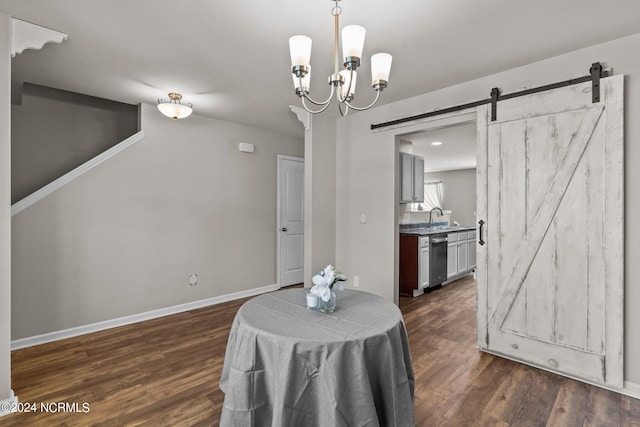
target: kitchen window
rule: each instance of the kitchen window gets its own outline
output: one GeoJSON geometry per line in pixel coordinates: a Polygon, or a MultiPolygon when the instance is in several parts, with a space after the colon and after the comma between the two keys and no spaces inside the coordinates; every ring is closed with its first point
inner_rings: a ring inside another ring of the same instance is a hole
{"type": "Polygon", "coordinates": [[[429,211],[435,207],[439,207],[442,208],[443,204],[443,185],[442,181],[428,181],[424,183],[424,202],[420,203],[415,203],[411,204],[411,211],[417,212],[420,211],[429,211]]]}

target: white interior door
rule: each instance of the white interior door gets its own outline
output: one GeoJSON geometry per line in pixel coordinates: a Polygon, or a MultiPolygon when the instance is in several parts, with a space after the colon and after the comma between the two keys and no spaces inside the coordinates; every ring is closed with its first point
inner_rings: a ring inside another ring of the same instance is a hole
{"type": "Polygon", "coordinates": [[[290,156],[278,156],[278,211],[277,215],[278,219],[277,231],[278,235],[278,286],[286,286],[300,283],[304,281],[304,193],[304,159],[290,156]]]}
{"type": "Polygon", "coordinates": [[[482,237],[487,243],[478,247],[478,344],[483,349],[590,382],[618,386],[623,384],[623,75],[601,80],[601,102],[592,103],[590,82],[498,102],[497,121],[490,121],[488,106],[480,107],[478,113],[478,219],[486,222],[482,237]]]}

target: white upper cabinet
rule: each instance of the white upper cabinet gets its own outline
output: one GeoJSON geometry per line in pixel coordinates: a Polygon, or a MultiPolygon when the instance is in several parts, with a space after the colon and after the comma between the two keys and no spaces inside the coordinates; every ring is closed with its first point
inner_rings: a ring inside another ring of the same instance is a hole
{"type": "Polygon", "coordinates": [[[414,202],[424,202],[424,158],[413,156],[413,182],[414,180],[413,188],[414,202]]]}
{"type": "Polygon", "coordinates": [[[400,203],[413,203],[413,188],[414,184],[413,173],[413,156],[405,153],[401,153],[401,188],[400,203]]]}
{"type": "Polygon", "coordinates": [[[401,161],[401,188],[400,203],[411,203],[424,202],[424,158],[405,153],[400,153],[401,161]]]}

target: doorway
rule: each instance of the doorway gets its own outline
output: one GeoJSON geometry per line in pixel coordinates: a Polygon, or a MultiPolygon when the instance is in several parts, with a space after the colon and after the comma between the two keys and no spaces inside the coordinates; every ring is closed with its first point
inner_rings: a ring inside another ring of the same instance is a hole
{"type": "MultiPolygon", "coordinates": [[[[476,202],[476,150],[477,130],[475,110],[471,110],[411,126],[408,132],[395,134],[398,160],[416,156],[421,169],[414,178],[415,185],[424,186],[423,197],[412,203],[399,203],[404,198],[398,197],[397,204],[396,226],[398,239],[396,271],[398,280],[397,295],[416,297],[444,286],[475,272],[476,234],[475,226],[476,202]],[[430,226],[443,231],[437,236],[444,241],[445,258],[436,261],[430,238],[423,233],[418,240],[414,234],[430,226]],[[444,277],[438,275],[438,280],[430,280],[437,266],[444,271],[444,277]],[[415,253],[419,248],[420,252],[417,258],[415,253]],[[413,282],[418,285],[414,290],[413,282]]],[[[399,182],[396,188],[401,188],[401,183],[406,181],[405,167],[396,175],[399,182]]]]}
{"type": "Polygon", "coordinates": [[[277,160],[277,226],[276,230],[277,236],[277,285],[281,287],[302,283],[304,278],[304,159],[297,157],[278,155],[277,160]]]}

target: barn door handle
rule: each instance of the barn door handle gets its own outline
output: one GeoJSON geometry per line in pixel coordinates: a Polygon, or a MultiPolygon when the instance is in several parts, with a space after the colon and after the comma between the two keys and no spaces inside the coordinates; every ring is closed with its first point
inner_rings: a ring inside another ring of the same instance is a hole
{"type": "Polygon", "coordinates": [[[483,239],[483,227],[485,223],[482,219],[478,222],[479,226],[479,242],[477,242],[481,245],[483,245],[486,243],[483,239]]]}

